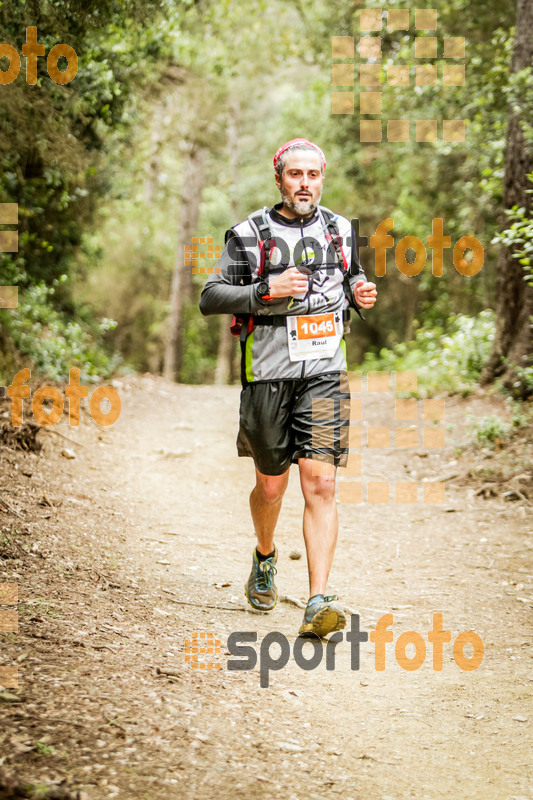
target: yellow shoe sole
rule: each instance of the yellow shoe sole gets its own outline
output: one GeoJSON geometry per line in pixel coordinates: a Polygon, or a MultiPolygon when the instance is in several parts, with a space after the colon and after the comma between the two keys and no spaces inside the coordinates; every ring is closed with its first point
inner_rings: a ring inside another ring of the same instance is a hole
{"type": "Polygon", "coordinates": [[[313,634],[322,637],[327,634],[341,630],[346,626],[346,615],[340,606],[334,606],[328,605],[316,613],[311,622],[302,624],[299,630],[299,635],[313,634]]]}

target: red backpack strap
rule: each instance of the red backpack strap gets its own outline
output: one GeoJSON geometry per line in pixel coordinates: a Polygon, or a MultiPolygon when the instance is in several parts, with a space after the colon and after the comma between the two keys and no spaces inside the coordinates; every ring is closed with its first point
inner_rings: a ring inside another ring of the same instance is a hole
{"type": "Polygon", "coordinates": [[[319,213],[324,223],[322,227],[325,232],[325,236],[327,241],[332,247],[335,253],[339,268],[344,271],[348,271],[349,267],[342,245],[342,238],[340,234],[338,226],[336,222],[338,215],[333,214],[329,209],[319,206],[319,213]]]}
{"type": "Polygon", "coordinates": [[[265,206],[260,213],[256,212],[248,217],[248,220],[256,234],[260,253],[260,262],[258,268],[258,274],[268,278],[270,270],[272,252],[275,246],[275,239],[272,238],[272,233],[267,216],[268,209],[265,206]]]}

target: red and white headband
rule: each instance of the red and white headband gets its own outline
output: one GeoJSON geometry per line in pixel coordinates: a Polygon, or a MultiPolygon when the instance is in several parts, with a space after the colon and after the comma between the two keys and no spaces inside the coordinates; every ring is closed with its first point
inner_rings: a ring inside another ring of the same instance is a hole
{"type": "Polygon", "coordinates": [[[324,171],[326,167],[326,159],[324,154],[320,147],[314,143],[304,138],[297,138],[287,142],[279,148],[274,157],[273,162],[275,169],[279,159],[282,154],[295,145],[301,145],[299,144],[310,146],[318,152],[322,160],[324,171]]]}

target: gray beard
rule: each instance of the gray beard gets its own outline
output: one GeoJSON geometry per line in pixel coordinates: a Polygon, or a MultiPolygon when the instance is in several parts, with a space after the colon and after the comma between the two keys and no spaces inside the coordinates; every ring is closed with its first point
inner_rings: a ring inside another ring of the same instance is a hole
{"type": "Polygon", "coordinates": [[[316,204],[309,201],[298,201],[294,202],[290,200],[288,196],[283,193],[283,191],[280,191],[281,197],[284,205],[300,216],[306,216],[311,214],[315,210],[321,199],[321,195],[320,195],[316,204]]]}

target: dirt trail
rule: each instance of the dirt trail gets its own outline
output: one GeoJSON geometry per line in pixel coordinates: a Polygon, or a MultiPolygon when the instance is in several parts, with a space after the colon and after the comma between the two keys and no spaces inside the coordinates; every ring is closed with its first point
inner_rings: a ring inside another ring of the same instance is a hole
{"type": "MultiPolygon", "coordinates": [[[[386,670],[375,671],[373,643],[362,643],[360,670],[351,670],[349,642],[337,644],[335,670],[326,670],[325,657],[314,671],[301,670],[291,653],[303,611],[284,601],[268,616],[246,609],[243,593],[254,543],[248,508],[254,463],[235,457],[238,387],[186,387],[149,377],[127,380],[120,386],[123,414],[113,429],[99,429],[86,418],[77,431],[61,421],[57,429],[80,445],[47,434],[46,459],[3,451],[6,475],[3,495],[25,519],[10,517],[13,553],[0,564],[0,579],[19,583],[19,636],[3,637],[2,662],[18,657],[22,703],[4,705],[6,721],[0,766],[8,777],[18,773],[46,786],[55,781],[86,798],[259,798],[268,794],[287,800],[330,798],[391,800],[449,798],[528,800],[533,799],[531,608],[533,604],[533,523],[530,504],[478,498],[465,482],[451,446],[430,456],[427,451],[366,450],[363,457],[364,479],[396,482],[458,474],[442,505],[339,505],[340,535],[329,588],[361,616],[361,629],[371,631],[382,614],[393,613],[394,644],[386,644],[386,670]],[[272,630],[285,634],[292,648],[286,668],[270,674],[270,687],[261,689],[259,669],[228,671],[225,643],[232,631],[255,631],[259,642],[272,630]],[[194,670],[184,659],[185,642],[195,632],[212,632],[222,643],[221,670],[194,670]],[[452,642],[464,630],[474,630],[484,641],[484,663],[474,671],[464,671],[453,661],[452,642]],[[404,631],[418,631],[427,642],[426,660],[416,672],[400,668],[395,657],[395,642],[404,631]],[[434,613],[441,613],[453,640],[445,645],[443,671],[434,671],[427,637],[434,613]],[[64,445],[77,453],[73,461],[59,455],[64,445]],[[44,491],[52,506],[36,506],[44,491]],[[175,675],[156,675],[157,668],[175,675]]],[[[301,529],[302,500],[295,466],[277,529],[279,594],[299,599],[307,597],[306,562],[289,559],[290,550],[304,551],[301,529]]],[[[485,413],[493,401],[478,397],[447,402],[447,422],[457,425],[449,440],[460,438],[466,413],[485,413]]],[[[364,407],[363,419],[371,424],[395,426],[390,398],[375,395],[364,407]]]]}

